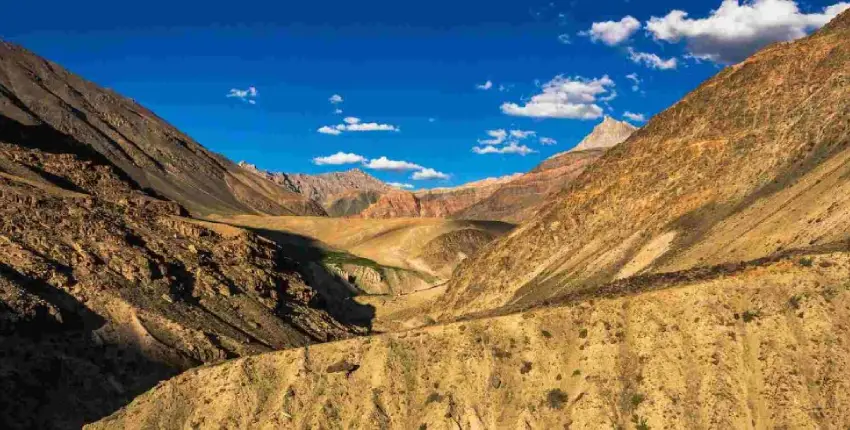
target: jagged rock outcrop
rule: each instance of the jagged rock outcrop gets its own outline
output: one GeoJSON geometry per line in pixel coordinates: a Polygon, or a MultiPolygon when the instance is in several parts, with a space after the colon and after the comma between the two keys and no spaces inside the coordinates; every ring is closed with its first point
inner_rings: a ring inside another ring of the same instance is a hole
{"type": "Polygon", "coordinates": [[[253,213],[277,215],[323,215],[324,211],[314,203],[246,172],[227,159],[208,150],[148,110],[131,100],[96,85],[70,73],[56,64],[43,59],[20,47],[0,41],[0,114],[29,128],[31,134],[44,129],[55,130],[84,145],[116,167],[139,187],[178,202],[192,213],[204,214],[217,213],[253,213]]]}
{"type": "Polygon", "coordinates": [[[490,309],[512,303],[539,303],[578,289],[590,290],[607,281],[642,273],[661,273],[705,265],[752,260],[781,250],[850,240],[850,204],[845,195],[850,183],[850,56],[850,12],[845,12],[826,28],[796,42],[771,45],[745,61],[725,69],[670,108],[661,113],[623,143],[611,149],[534,218],[503,239],[494,242],[456,271],[445,300],[453,315],[490,309]]]}

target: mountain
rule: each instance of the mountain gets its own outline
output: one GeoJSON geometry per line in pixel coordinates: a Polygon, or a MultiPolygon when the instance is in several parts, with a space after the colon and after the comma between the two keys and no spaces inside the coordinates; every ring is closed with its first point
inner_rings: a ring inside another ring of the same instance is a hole
{"type": "Polygon", "coordinates": [[[452,215],[455,219],[486,220],[498,220],[514,223],[520,223],[532,217],[541,206],[554,194],[565,188],[567,185],[604,154],[605,149],[591,149],[582,151],[570,151],[559,154],[545,161],[528,173],[521,175],[502,185],[489,196],[452,215]]]}
{"type": "Polygon", "coordinates": [[[490,196],[504,184],[520,175],[511,175],[499,178],[490,178],[465,184],[461,186],[452,188],[441,188],[413,192],[397,190],[383,194],[378,200],[360,213],[360,217],[377,219],[384,218],[414,218],[425,217],[447,218],[461,211],[490,196]]]}
{"type": "Polygon", "coordinates": [[[418,316],[424,326],[370,337],[260,355],[200,369],[163,383],[91,428],[166,428],[246,426],[284,428],[542,428],[847,428],[850,424],[850,366],[850,287],[847,280],[850,263],[850,49],[850,14],[848,10],[812,36],[794,42],[771,45],[740,64],[728,67],[597,160],[527,222],[460,265],[442,295],[438,292],[404,313],[418,316]]]}
{"type": "Polygon", "coordinates": [[[133,101],[78,77],[57,65],[41,58],[20,47],[0,41],[0,114],[32,128],[47,127],[85,145],[125,173],[139,187],[175,201],[193,213],[251,213],[281,215],[323,214],[322,208],[296,194],[285,191],[271,183],[250,175],[222,156],[211,152],[151,112],[133,101]]]}
{"type": "Polygon", "coordinates": [[[187,212],[300,213],[321,212],[320,208],[264,179],[241,173],[240,168],[216,156],[135,103],[93,85],[13,45],[0,42],[0,357],[0,428],[77,428],[111,413],[158,382],[194,366],[257,353],[349,337],[367,329],[338,321],[320,304],[330,301],[304,282],[297,265],[276,244],[244,230],[187,217],[187,212]]]}
{"type": "Polygon", "coordinates": [[[317,175],[297,174],[264,171],[251,164],[240,162],[241,167],[257,175],[272,181],[290,191],[300,194],[321,205],[332,216],[346,216],[359,214],[363,209],[378,200],[380,194],[394,190],[391,186],[356,168],[345,172],[335,172],[317,175]]]}
{"type": "Polygon", "coordinates": [[[668,273],[691,268],[759,259],[784,250],[839,243],[850,239],[850,202],[845,198],[850,176],[850,43],[850,13],[846,12],[820,31],[796,42],[771,45],[745,61],[725,69],[652,120],[623,143],[611,149],[535,217],[508,236],[491,244],[456,271],[444,303],[450,315],[484,311],[509,304],[534,305],[580,290],[591,290],[609,281],[644,273],[668,273]]]}
{"type": "Polygon", "coordinates": [[[612,147],[626,140],[629,136],[639,129],[625,121],[618,121],[606,115],[603,121],[594,128],[591,133],[584,138],[572,151],[581,151],[593,149],[603,149],[612,147]]]}

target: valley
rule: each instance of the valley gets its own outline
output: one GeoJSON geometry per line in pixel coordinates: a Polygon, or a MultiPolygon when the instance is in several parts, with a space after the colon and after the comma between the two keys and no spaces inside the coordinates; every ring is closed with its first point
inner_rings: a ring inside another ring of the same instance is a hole
{"type": "MultiPolygon", "coordinates": [[[[12,429],[360,428],[401,429],[745,429],[850,428],[850,32],[849,9],[807,36],[770,45],[729,66],[639,127],[592,110],[585,119],[598,120],[592,132],[571,149],[534,160],[530,171],[448,187],[417,190],[367,174],[371,161],[356,154],[337,153],[360,167],[318,174],[271,172],[212,152],[140,104],[83,78],[15,44],[0,41],[0,425],[12,429]]],[[[483,156],[520,151],[536,132],[492,130],[476,149],[483,156]]],[[[397,127],[348,117],[318,130],[329,139],[368,129],[399,134],[397,127]]],[[[386,168],[415,180],[440,171],[384,158],[386,168]]],[[[531,103],[551,100],[549,84],[524,107],[506,104],[501,109],[526,112],[531,103]]],[[[246,109],[257,105],[257,89],[234,94],[246,109]]],[[[599,96],[607,81],[578,81],[599,96]]],[[[338,116],[348,107],[338,95],[328,100],[338,116]]],[[[488,81],[475,90],[507,92],[488,81]]]]}

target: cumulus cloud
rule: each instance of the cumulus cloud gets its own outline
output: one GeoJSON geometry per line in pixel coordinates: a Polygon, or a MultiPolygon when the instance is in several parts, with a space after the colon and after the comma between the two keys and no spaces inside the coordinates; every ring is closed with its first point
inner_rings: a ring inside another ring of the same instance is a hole
{"type": "Polygon", "coordinates": [[[338,104],[344,102],[343,97],[337,94],[333,94],[329,99],[329,102],[332,104],[338,104]]]}
{"type": "Polygon", "coordinates": [[[508,133],[505,129],[499,129],[495,130],[489,130],[485,133],[490,136],[490,139],[480,139],[477,141],[481,144],[490,145],[499,145],[503,143],[507,139],[508,133]]]}
{"type": "Polygon", "coordinates": [[[570,44],[573,42],[568,34],[562,34],[558,36],[558,41],[563,44],[570,44]]]}
{"type": "Polygon", "coordinates": [[[557,140],[554,139],[549,137],[540,137],[539,139],[539,143],[546,146],[553,145],[557,144],[557,140]]]}
{"type": "Polygon", "coordinates": [[[472,148],[473,152],[480,155],[489,154],[518,154],[524,156],[536,152],[536,151],[525,145],[521,145],[512,141],[506,145],[498,147],[492,145],[488,145],[481,147],[476,146],[472,148]]]}
{"type": "Polygon", "coordinates": [[[630,47],[628,49],[629,56],[632,61],[638,64],[643,64],[651,68],[661,70],[667,70],[676,69],[678,65],[678,60],[674,57],[666,60],[653,53],[646,53],[637,51],[630,47]]]}
{"type": "Polygon", "coordinates": [[[444,180],[449,179],[449,175],[435,170],[431,168],[422,168],[422,169],[413,173],[410,179],[417,180],[430,180],[439,179],[444,180]]]}
{"type": "Polygon", "coordinates": [[[313,163],[317,165],[337,165],[361,163],[365,161],[365,157],[356,154],[350,153],[339,152],[330,156],[313,158],[313,163]]]}
{"type": "Polygon", "coordinates": [[[388,185],[395,188],[402,189],[411,189],[415,188],[415,186],[411,184],[394,182],[389,182],[388,185]]]}
{"type": "Polygon", "coordinates": [[[636,73],[632,73],[625,76],[625,77],[632,82],[632,88],[631,86],[632,91],[636,91],[634,92],[640,91],[640,85],[642,82],[641,80],[636,73]]]}
{"type": "Polygon", "coordinates": [[[347,117],[343,119],[343,123],[331,126],[323,126],[317,130],[320,133],[334,135],[338,135],[344,132],[359,132],[382,131],[393,131],[397,132],[401,130],[396,126],[388,124],[370,123],[363,123],[360,118],[354,117],[347,117]]]}
{"type": "Polygon", "coordinates": [[[336,129],[336,128],[328,126],[322,126],[317,130],[319,133],[333,135],[338,135],[342,133],[341,131],[336,129]]]}
{"type": "Polygon", "coordinates": [[[644,114],[636,113],[634,113],[627,111],[623,114],[623,117],[629,120],[636,122],[645,122],[646,118],[644,114]]]}
{"type": "Polygon", "coordinates": [[[596,79],[588,79],[580,77],[571,78],[559,75],[542,86],[542,93],[534,96],[523,105],[507,102],[502,104],[501,109],[503,113],[514,116],[520,116],[540,118],[557,118],[591,120],[600,118],[603,114],[603,109],[595,103],[600,97],[605,98],[606,93],[616,85],[607,75],[596,79]]]}
{"type": "Polygon", "coordinates": [[[478,85],[476,85],[476,88],[480,90],[490,90],[493,86],[494,85],[492,81],[491,80],[487,80],[485,83],[478,85]]]}
{"type": "Polygon", "coordinates": [[[535,131],[513,130],[510,131],[510,132],[510,136],[515,139],[522,140],[532,136],[536,135],[535,131]]]}
{"type": "Polygon", "coordinates": [[[230,89],[226,97],[231,98],[237,98],[241,100],[250,104],[256,104],[256,100],[255,100],[258,95],[258,90],[253,86],[251,86],[247,89],[243,90],[234,88],[230,89]]]}
{"type": "Polygon", "coordinates": [[[843,11],[850,8],[850,2],[840,2],[827,7],[818,12],[809,14],[801,12],[795,0],[755,0],[742,2],[738,0],[723,0],[719,8],[713,11],[705,18],[690,19],[687,12],[680,10],[673,10],[663,17],[653,17],[646,23],[646,29],[656,40],[672,43],[684,41],[690,54],[695,58],[708,59],[720,63],[735,63],[744,59],[766,45],[774,42],[794,40],[803,37],[813,30],[819,28],[843,11]]]}
{"type": "Polygon", "coordinates": [[[377,159],[372,159],[367,162],[369,163],[364,163],[365,167],[370,169],[379,170],[399,171],[412,170],[421,170],[425,168],[417,164],[405,161],[391,160],[384,156],[377,159]]]}
{"type": "Polygon", "coordinates": [[[590,29],[578,34],[589,37],[594,42],[600,41],[609,46],[616,46],[626,41],[636,32],[640,29],[641,25],[639,21],[631,16],[627,16],[618,21],[613,21],[597,22],[593,23],[590,29]]]}
{"type": "Polygon", "coordinates": [[[334,110],[334,114],[337,114],[338,115],[343,113],[343,110],[338,108],[334,110]]]}

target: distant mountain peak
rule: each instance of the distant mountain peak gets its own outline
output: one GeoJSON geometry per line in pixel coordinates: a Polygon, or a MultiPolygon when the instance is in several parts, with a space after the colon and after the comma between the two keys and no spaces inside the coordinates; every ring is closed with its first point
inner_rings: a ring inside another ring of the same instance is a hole
{"type": "Polygon", "coordinates": [[[625,121],[619,121],[611,117],[606,115],[601,123],[598,124],[589,135],[584,138],[572,151],[579,151],[591,149],[597,149],[613,147],[627,139],[638,128],[625,121]]]}

